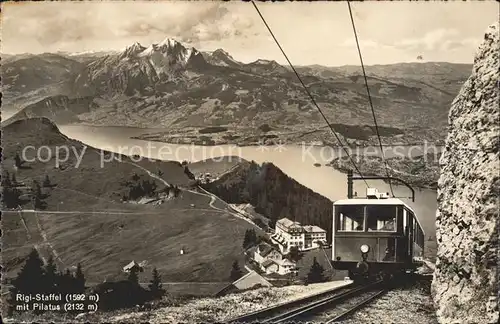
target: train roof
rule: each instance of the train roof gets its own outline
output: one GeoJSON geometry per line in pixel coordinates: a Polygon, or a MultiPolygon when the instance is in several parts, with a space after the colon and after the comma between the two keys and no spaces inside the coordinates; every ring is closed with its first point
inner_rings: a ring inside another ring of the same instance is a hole
{"type": "Polygon", "coordinates": [[[333,203],[335,205],[393,205],[395,206],[400,205],[405,207],[415,215],[415,218],[423,233],[422,226],[415,211],[411,207],[401,200],[397,198],[374,199],[362,198],[353,198],[351,199],[344,199],[338,200],[333,203]]]}
{"type": "Polygon", "coordinates": [[[404,202],[401,200],[397,198],[384,198],[379,199],[357,198],[353,198],[351,199],[346,199],[338,200],[334,202],[334,205],[390,205],[402,205],[409,209],[410,211],[414,212],[413,209],[404,202]]]}

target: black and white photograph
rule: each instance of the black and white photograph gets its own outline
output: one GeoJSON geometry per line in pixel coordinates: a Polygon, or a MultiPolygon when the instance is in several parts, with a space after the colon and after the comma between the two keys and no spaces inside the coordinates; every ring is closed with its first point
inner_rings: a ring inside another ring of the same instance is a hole
{"type": "Polygon", "coordinates": [[[1,3],[1,295],[2,323],[342,323],[481,324],[499,322],[500,118],[499,1],[131,1],[6,1],[1,3]]]}

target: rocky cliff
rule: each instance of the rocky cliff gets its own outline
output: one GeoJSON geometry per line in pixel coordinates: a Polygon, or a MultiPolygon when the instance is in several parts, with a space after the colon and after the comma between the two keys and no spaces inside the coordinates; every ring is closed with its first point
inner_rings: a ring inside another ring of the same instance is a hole
{"type": "Polygon", "coordinates": [[[497,323],[499,319],[498,306],[498,284],[497,280],[499,223],[498,216],[500,183],[499,174],[499,91],[498,87],[499,73],[499,26],[497,22],[488,28],[483,41],[476,55],[471,75],[453,102],[449,115],[449,131],[444,152],[440,160],[441,172],[438,187],[438,210],[436,219],[438,250],[436,269],[433,281],[433,295],[439,320],[443,323],[497,323]]]}

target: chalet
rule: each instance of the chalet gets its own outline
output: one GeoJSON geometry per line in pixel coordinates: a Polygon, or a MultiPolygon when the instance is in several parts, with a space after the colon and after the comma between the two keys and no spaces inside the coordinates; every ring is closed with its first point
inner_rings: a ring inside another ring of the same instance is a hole
{"type": "Polygon", "coordinates": [[[254,260],[260,264],[266,260],[273,260],[278,261],[282,259],[282,254],[274,247],[266,243],[260,243],[255,250],[253,257],[254,260]]]}
{"type": "Polygon", "coordinates": [[[266,243],[262,243],[253,249],[253,258],[259,265],[262,271],[263,271],[267,274],[276,273],[282,275],[288,274],[296,271],[296,263],[284,257],[280,251],[274,247],[266,243]]]}
{"type": "Polygon", "coordinates": [[[279,266],[277,262],[273,260],[269,259],[265,259],[260,265],[262,270],[265,271],[266,274],[277,273],[278,273],[279,269],[279,266]]]}
{"type": "Polygon", "coordinates": [[[128,264],[123,267],[123,272],[130,272],[131,270],[135,268],[136,269],[140,272],[144,271],[143,270],[143,266],[133,260],[128,264]]]}

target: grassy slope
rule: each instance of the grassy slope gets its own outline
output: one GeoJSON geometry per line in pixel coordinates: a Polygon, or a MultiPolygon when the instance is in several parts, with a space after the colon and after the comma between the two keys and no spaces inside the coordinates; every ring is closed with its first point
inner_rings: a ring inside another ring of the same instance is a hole
{"type": "MultiPolygon", "coordinates": [[[[37,215],[25,212],[21,214],[24,218],[28,230],[27,234],[18,212],[5,213],[2,219],[5,234],[2,254],[8,277],[16,273],[29,250],[36,244],[46,258],[54,249],[61,259],[57,262],[60,267],[70,267],[81,261],[90,283],[119,276],[121,267],[133,259],[138,261],[147,260],[150,267],[157,266],[166,281],[226,281],[233,259],[243,258],[241,245],[245,229],[252,227],[248,223],[209,207],[210,198],[183,190],[181,197],[157,206],[125,204],[119,201],[124,190],[120,182],[129,178],[134,173],[146,176],[146,172],[133,165],[116,161],[105,163],[101,169],[99,156],[88,147],[79,169],[75,169],[75,157],[63,166],[64,170],[54,168],[55,161],[26,163],[27,169],[17,170],[17,180],[29,186],[34,178],[42,180],[47,173],[57,188],[47,190],[47,211],[61,210],[77,212],[72,214],[59,214],[41,213],[37,215]],[[122,210],[124,214],[103,214],[98,211],[122,210]],[[188,253],[182,257],[179,253],[181,246],[185,247],[188,253]],[[195,209],[189,206],[195,204],[195,209]]],[[[3,167],[13,173],[13,156],[26,145],[38,146],[49,144],[53,150],[57,146],[67,145],[81,152],[82,144],[68,139],[61,135],[55,126],[45,119],[32,119],[15,122],[4,129],[4,156],[3,167]]],[[[137,163],[154,172],[161,168],[165,181],[186,187],[189,181],[178,162],[152,162],[145,160],[137,163]]],[[[24,209],[32,209],[29,203],[24,209]]],[[[141,275],[145,280],[149,273],[141,275]]]]}

